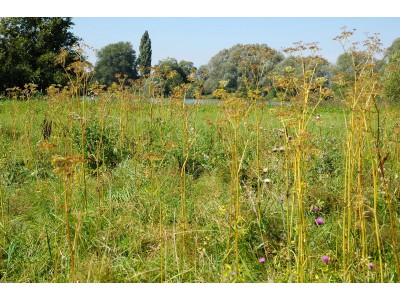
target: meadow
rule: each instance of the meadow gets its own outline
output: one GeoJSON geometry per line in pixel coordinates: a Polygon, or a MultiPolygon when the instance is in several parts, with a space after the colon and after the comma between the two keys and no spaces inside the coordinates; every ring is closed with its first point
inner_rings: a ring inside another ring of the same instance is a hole
{"type": "Polygon", "coordinates": [[[34,88],[27,86],[25,91],[11,90],[9,99],[0,100],[0,202],[1,206],[0,233],[0,282],[398,282],[400,269],[398,254],[400,200],[399,181],[400,166],[399,161],[400,110],[398,104],[380,102],[377,79],[369,63],[365,63],[350,83],[341,83],[344,98],[332,100],[324,79],[316,77],[313,68],[319,57],[311,55],[303,59],[303,74],[296,78],[290,71],[274,85],[280,89],[278,100],[284,105],[273,105],[258,98],[256,75],[246,98],[226,92],[222,85],[215,95],[222,99],[219,104],[184,103],[189,85],[182,85],[168,97],[156,96],[156,86],[147,85],[145,92],[133,83],[126,85],[123,78],[109,89],[89,88],[81,64],[65,70],[74,70],[69,87],[52,86],[45,97],[32,97],[34,88]],[[161,99],[154,104],[149,98],[161,99]]]}

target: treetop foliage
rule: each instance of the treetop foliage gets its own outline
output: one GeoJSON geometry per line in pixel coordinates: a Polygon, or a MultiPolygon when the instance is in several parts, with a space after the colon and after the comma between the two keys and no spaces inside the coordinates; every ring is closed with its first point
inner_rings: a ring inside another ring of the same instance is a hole
{"type": "MultiPolygon", "coordinates": [[[[56,57],[61,48],[67,49],[71,49],[80,39],[71,32],[71,28],[74,24],[71,18],[57,18],[43,17],[27,18],[20,17],[16,18],[0,18],[0,91],[17,86],[21,87],[27,83],[33,83],[37,85],[39,89],[44,89],[54,83],[63,84],[67,82],[62,68],[54,63],[56,57]]],[[[69,56],[68,60],[72,60],[69,56]]]]}
{"type": "Polygon", "coordinates": [[[137,64],[136,53],[132,46],[131,42],[117,42],[119,43],[110,44],[102,48],[97,54],[98,60],[95,66],[95,79],[99,81],[100,84],[110,85],[114,82],[118,82],[115,76],[116,74],[127,75],[127,79],[135,79],[138,77],[137,72],[137,64]]]}
{"type": "Polygon", "coordinates": [[[385,55],[388,59],[389,58],[392,56],[397,54],[400,50],[400,37],[399,37],[392,42],[391,46],[386,49],[385,55]]]}
{"type": "Polygon", "coordinates": [[[267,83],[266,74],[269,72],[280,62],[284,59],[284,56],[280,53],[264,44],[258,44],[246,45],[238,44],[230,48],[222,50],[212,57],[208,64],[199,68],[198,76],[204,80],[204,89],[205,93],[211,93],[219,87],[219,81],[227,81],[226,87],[227,91],[234,91],[241,88],[243,84],[243,78],[247,77],[262,76],[261,81],[263,81],[263,85],[267,83]]]}

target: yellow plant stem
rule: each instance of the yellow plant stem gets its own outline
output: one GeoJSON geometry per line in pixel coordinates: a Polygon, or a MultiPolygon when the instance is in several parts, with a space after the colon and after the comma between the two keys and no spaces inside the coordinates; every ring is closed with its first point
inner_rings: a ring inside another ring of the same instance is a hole
{"type": "Polygon", "coordinates": [[[5,216],[5,208],[2,191],[2,184],[0,181],[0,199],[1,215],[2,223],[1,225],[3,233],[3,246],[5,249],[6,244],[6,240],[7,232],[5,216]]]}
{"type": "Polygon", "coordinates": [[[75,277],[75,264],[74,249],[72,243],[72,239],[70,229],[69,207],[70,201],[69,196],[70,192],[71,182],[69,181],[73,180],[65,174],[64,177],[64,207],[65,211],[66,231],[67,239],[70,257],[70,265],[71,269],[70,278],[70,282],[74,282],[75,280],[74,275],[75,277]]]}

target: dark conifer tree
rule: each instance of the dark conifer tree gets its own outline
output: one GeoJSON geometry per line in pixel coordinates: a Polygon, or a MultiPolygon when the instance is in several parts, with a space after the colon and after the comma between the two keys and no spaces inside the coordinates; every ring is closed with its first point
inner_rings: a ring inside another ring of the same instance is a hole
{"type": "Polygon", "coordinates": [[[148,31],[146,30],[141,39],[139,50],[139,54],[138,63],[139,67],[141,67],[144,69],[141,71],[141,75],[148,75],[150,72],[151,60],[152,54],[151,45],[151,41],[149,37],[148,31]]]}

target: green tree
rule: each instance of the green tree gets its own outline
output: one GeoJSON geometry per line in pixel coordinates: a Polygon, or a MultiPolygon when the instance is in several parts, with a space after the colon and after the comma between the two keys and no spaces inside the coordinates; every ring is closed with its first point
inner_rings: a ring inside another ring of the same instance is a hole
{"type": "Polygon", "coordinates": [[[313,61],[311,57],[306,57],[302,58],[290,55],[276,65],[273,70],[276,75],[283,75],[287,72],[288,68],[292,68],[296,76],[301,76],[303,66],[302,64],[303,62],[308,65],[304,67],[307,69],[315,70],[314,78],[323,77],[327,79],[327,85],[333,76],[334,67],[329,61],[322,57],[318,60],[318,64],[315,63],[315,58],[313,61]],[[307,64],[307,61],[311,61],[314,63],[307,64]]]}
{"type": "Polygon", "coordinates": [[[283,60],[283,55],[264,44],[260,44],[244,45],[238,44],[230,48],[222,50],[212,57],[208,64],[200,67],[197,77],[204,79],[204,91],[207,95],[211,93],[216,89],[218,89],[220,81],[227,81],[226,90],[230,92],[235,92],[242,89],[245,81],[257,77],[257,80],[260,84],[259,88],[262,88],[269,83],[268,75],[273,69],[276,64],[283,60]]]}
{"type": "Polygon", "coordinates": [[[141,39],[140,45],[139,48],[139,54],[138,63],[139,67],[143,68],[142,73],[142,75],[148,75],[150,72],[152,54],[151,45],[151,41],[149,37],[148,31],[146,30],[141,39]]]}
{"type": "Polygon", "coordinates": [[[360,66],[364,66],[371,58],[366,51],[353,51],[348,53],[344,53],[338,56],[334,70],[335,74],[344,73],[347,81],[353,81],[356,74],[359,74],[360,70],[360,66]]]}
{"type": "Polygon", "coordinates": [[[136,53],[132,46],[132,44],[128,42],[117,42],[119,43],[110,44],[102,48],[97,54],[98,60],[95,66],[95,80],[98,80],[100,84],[110,85],[114,82],[118,82],[115,76],[116,74],[127,75],[128,79],[137,79],[137,69],[136,71],[137,64],[136,53]]]}
{"type": "MultiPolygon", "coordinates": [[[[72,18],[53,18],[45,17],[25,18],[19,17],[17,18],[0,18],[0,91],[16,86],[22,87],[25,83],[33,83],[37,84],[39,89],[44,89],[54,83],[65,84],[66,80],[64,72],[60,65],[55,64],[55,59],[61,48],[71,51],[73,45],[80,40],[70,30],[73,25],[72,18]]],[[[68,61],[72,61],[72,55],[66,58],[68,61]]]]}
{"type": "Polygon", "coordinates": [[[183,78],[185,82],[188,82],[188,78],[192,73],[196,71],[196,69],[194,66],[193,62],[182,60],[178,63],[178,71],[183,78]]]}
{"type": "Polygon", "coordinates": [[[174,89],[176,87],[180,85],[185,83],[189,83],[189,78],[188,78],[191,73],[196,71],[193,62],[183,60],[179,62],[174,58],[167,58],[159,61],[156,66],[157,68],[156,80],[159,86],[162,86],[164,95],[168,96],[174,89]]]}
{"type": "Polygon", "coordinates": [[[184,83],[184,78],[181,74],[179,66],[177,61],[175,58],[171,58],[167,58],[159,61],[160,62],[156,65],[157,69],[156,82],[162,87],[164,96],[168,96],[172,92],[175,87],[180,85],[180,84],[184,83]]]}
{"type": "Polygon", "coordinates": [[[394,101],[400,101],[400,49],[390,56],[387,64],[384,69],[383,74],[383,86],[385,95],[389,100],[394,101]]]}
{"type": "Polygon", "coordinates": [[[389,59],[392,56],[397,54],[400,50],[400,38],[397,38],[392,42],[391,46],[390,46],[386,49],[385,56],[386,57],[389,59]]]}

